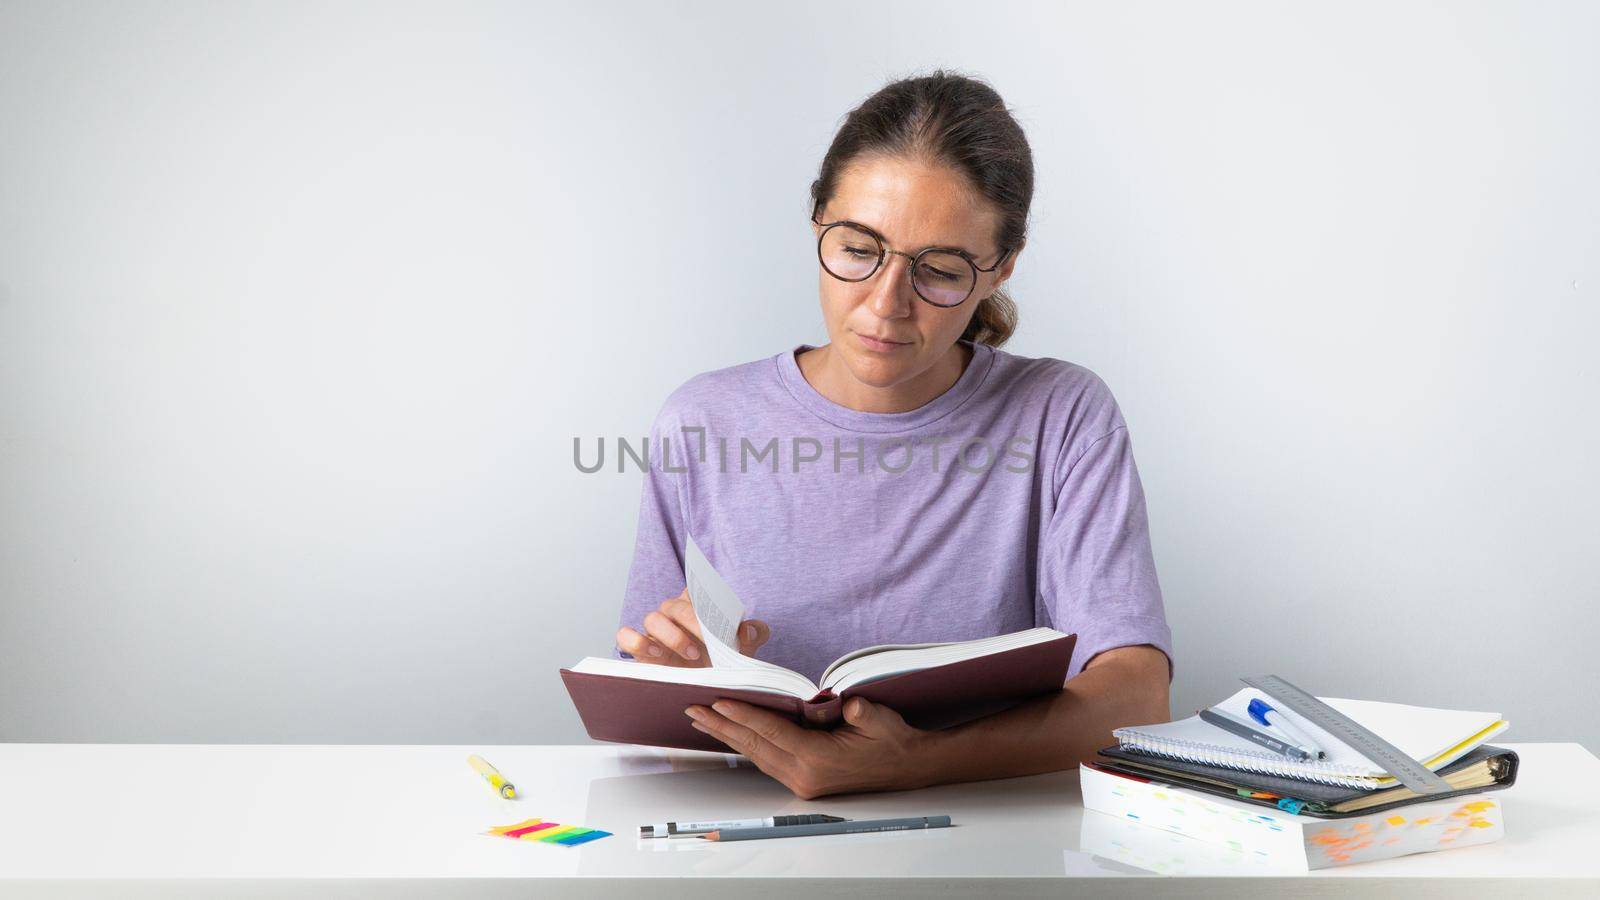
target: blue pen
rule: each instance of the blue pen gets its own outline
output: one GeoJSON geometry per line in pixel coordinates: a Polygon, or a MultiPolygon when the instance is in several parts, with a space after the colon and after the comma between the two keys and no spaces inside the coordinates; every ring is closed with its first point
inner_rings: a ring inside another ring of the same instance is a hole
{"type": "Polygon", "coordinates": [[[1319,759],[1325,758],[1326,754],[1318,745],[1297,728],[1289,723],[1284,715],[1269,704],[1258,698],[1254,698],[1249,702],[1248,711],[1251,718],[1258,723],[1274,729],[1287,737],[1306,752],[1308,756],[1319,759]]]}

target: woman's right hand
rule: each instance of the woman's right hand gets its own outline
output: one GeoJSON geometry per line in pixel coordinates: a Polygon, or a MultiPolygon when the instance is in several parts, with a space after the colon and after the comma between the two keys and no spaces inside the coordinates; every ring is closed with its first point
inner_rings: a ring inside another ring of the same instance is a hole
{"type": "MultiPolygon", "coordinates": [[[[678,596],[663,601],[657,609],[647,614],[643,621],[646,633],[642,634],[631,627],[623,627],[617,632],[616,645],[640,662],[681,667],[708,667],[710,663],[686,587],[678,596]]],[[[770,629],[765,622],[758,620],[741,621],[738,631],[738,652],[751,657],[770,638],[770,629]]]]}

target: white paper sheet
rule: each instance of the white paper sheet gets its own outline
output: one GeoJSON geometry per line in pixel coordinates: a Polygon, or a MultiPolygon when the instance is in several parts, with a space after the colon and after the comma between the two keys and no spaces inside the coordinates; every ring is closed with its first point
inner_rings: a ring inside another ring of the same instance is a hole
{"type": "Polygon", "coordinates": [[[686,537],[685,576],[690,598],[711,663],[715,667],[754,668],[764,664],[738,653],[737,629],[744,618],[744,607],[742,603],[694,542],[693,537],[686,537]]]}

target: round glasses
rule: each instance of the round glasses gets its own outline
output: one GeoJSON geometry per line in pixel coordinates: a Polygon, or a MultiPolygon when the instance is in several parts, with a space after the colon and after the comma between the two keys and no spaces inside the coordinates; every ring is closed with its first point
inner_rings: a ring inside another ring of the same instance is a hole
{"type": "Polygon", "coordinates": [[[946,308],[959,306],[969,298],[975,288],[978,274],[993,272],[1010,253],[1007,249],[991,267],[981,268],[965,250],[929,247],[914,255],[886,248],[881,238],[866,226],[847,221],[822,224],[814,216],[812,222],[824,227],[819,236],[817,252],[822,267],[831,276],[841,281],[860,282],[872,277],[889,254],[901,255],[911,261],[907,274],[917,295],[924,301],[937,307],[946,308]]]}

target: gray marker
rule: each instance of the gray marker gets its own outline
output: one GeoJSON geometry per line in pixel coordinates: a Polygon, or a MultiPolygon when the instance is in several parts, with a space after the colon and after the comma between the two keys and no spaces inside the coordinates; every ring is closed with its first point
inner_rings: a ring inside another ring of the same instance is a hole
{"type": "Polygon", "coordinates": [[[848,820],[839,817],[817,814],[789,815],[752,819],[715,821],[657,823],[640,826],[639,838],[667,838],[675,836],[697,836],[721,829],[749,829],[779,826],[790,826],[844,822],[848,820]]]}
{"type": "Polygon", "coordinates": [[[951,826],[950,816],[938,816],[850,821],[807,825],[754,828],[722,829],[703,835],[704,839],[721,842],[773,838],[924,829],[951,826]]]}
{"type": "Polygon", "coordinates": [[[1313,755],[1304,749],[1282,741],[1225,712],[1211,709],[1200,709],[1197,714],[1203,721],[1245,738],[1274,752],[1293,760],[1309,760],[1313,755]]]}

